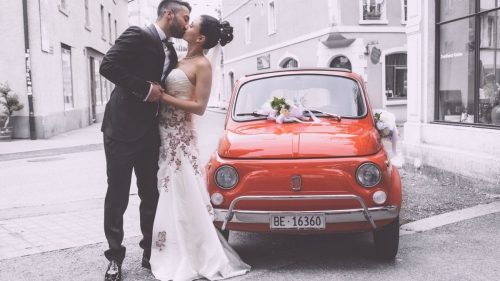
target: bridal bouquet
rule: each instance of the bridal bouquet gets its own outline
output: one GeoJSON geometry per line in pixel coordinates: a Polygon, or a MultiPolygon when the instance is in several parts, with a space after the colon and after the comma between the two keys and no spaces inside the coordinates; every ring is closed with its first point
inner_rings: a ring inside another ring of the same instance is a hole
{"type": "Polygon", "coordinates": [[[273,97],[272,99],[263,104],[261,108],[255,112],[259,114],[267,115],[269,120],[273,120],[277,123],[281,124],[285,122],[288,122],[306,120],[310,119],[304,116],[303,115],[303,107],[300,105],[295,103],[291,100],[280,97],[273,97]]]}

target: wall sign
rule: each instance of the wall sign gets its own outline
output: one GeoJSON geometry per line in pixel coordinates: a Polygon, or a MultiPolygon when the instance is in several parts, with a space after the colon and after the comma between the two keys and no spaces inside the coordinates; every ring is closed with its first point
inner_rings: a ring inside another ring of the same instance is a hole
{"type": "Polygon", "coordinates": [[[375,64],[379,63],[381,55],[381,50],[375,47],[372,47],[370,58],[373,64],[375,64]]]}
{"type": "Polygon", "coordinates": [[[270,54],[265,54],[267,55],[259,56],[257,58],[257,70],[265,69],[269,69],[270,67],[270,54]]]}

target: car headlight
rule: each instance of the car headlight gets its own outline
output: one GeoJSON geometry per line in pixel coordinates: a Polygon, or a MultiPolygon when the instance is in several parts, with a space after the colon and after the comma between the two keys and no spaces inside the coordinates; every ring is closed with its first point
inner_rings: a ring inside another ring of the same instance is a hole
{"type": "Polygon", "coordinates": [[[213,205],[218,206],[222,204],[224,200],[224,196],[220,193],[216,192],[211,195],[211,203],[212,201],[213,205]]]}
{"type": "Polygon", "coordinates": [[[235,168],[231,166],[227,165],[223,165],[218,168],[215,173],[215,183],[221,188],[226,189],[230,189],[234,187],[235,187],[238,182],[239,179],[238,174],[235,168]]]}
{"type": "Polygon", "coordinates": [[[369,188],[373,187],[380,183],[382,174],[378,166],[373,163],[367,162],[369,163],[364,163],[358,167],[356,174],[356,178],[358,183],[363,186],[369,188]]]}

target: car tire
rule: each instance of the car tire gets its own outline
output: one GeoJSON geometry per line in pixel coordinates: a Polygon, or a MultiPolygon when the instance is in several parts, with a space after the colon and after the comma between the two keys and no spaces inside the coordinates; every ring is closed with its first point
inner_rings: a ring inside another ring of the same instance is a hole
{"type": "Polygon", "coordinates": [[[399,215],[394,221],[380,229],[375,230],[373,233],[376,257],[381,260],[394,260],[395,257],[398,251],[399,241],[399,215]]]}

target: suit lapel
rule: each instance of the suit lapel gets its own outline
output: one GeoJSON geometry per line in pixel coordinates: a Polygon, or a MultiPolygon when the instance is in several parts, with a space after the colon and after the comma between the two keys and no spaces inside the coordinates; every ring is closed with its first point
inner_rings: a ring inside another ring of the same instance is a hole
{"type": "Polygon", "coordinates": [[[156,29],[152,23],[151,25],[147,26],[146,30],[147,30],[150,35],[154,38],[154,42],[155,42],[161,54],[163,54],[163,58],[165,56],[165,52],[159,35],[156,29]]]}

